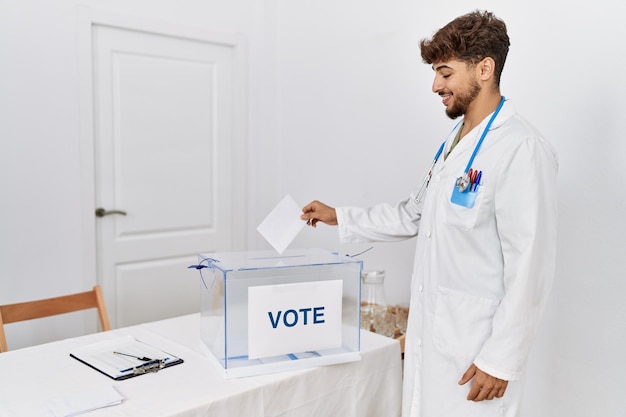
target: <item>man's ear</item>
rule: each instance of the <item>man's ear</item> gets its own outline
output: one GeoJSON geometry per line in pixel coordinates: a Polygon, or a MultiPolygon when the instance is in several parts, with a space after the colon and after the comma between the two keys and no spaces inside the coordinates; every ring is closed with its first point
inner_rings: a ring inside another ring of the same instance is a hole
{"type": "Polygon", "coordinates": [[[490,57],[486,57],[480,62],[477,67],[479,74],[480,79],[483,81],[487,81],[494,76],[495,66],[495,61],[490,57]]]}

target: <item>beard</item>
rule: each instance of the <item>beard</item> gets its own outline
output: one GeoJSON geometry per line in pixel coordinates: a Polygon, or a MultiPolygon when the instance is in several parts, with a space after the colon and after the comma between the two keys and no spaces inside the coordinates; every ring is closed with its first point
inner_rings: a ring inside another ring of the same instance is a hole
{"type": "Polygon", "coordinates": [[[455,94],[455,99],[453,105],[445,110],[448,117],[452,119],[455,119],[465,114],[467,111],[470,105],[481,91],[481,86],[475,80],[471,80],[468,90],[466,91],[455,94]]]}

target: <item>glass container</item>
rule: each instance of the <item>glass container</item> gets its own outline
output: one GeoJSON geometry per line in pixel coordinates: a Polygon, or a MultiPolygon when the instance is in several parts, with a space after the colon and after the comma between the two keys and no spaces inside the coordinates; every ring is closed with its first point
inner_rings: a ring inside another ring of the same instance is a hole
{"type": "Polygon", "coordinates": [[[392,309],[388,307],[384,287],[385,271],[383,270],[362,271],[361,308],[360,316],[361,328],[390,337],[394,337],[395,333],[395,319],[392,309]]]}

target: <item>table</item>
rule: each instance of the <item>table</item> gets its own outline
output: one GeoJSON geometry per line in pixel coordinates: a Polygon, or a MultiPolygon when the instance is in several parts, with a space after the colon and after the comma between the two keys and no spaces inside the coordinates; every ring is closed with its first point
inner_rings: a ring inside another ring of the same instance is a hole
{"type": "Polygon", "coordinates": [[[322,417],[327,416],[350,417],[400,416],[401,402],[402,365],[399,341],[361,330],[361,361],[237,379],[225,379],[201,347],[199,314],[184,316],[25,348],[0,354],[0,417],[53,416],[48,407],[48,400],[62,396],[69,392],[91,386],[112,386],[126,398],[121,405],[95,410],[83,415],[91,417],[111,416],[154,417],[164,416],[201,417],[322,417]],[[182,358],[186,362],[153,374],[148,374],[122,381],[114,381],[69,356],[69,352],[77,347],[125,335],[129,335],[182,358]]]}

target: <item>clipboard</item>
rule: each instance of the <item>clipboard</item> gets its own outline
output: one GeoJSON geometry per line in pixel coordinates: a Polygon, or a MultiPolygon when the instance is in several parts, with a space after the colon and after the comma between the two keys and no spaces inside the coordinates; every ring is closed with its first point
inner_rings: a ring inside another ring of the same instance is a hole
{"type": "Polygon", "coordinates": [[[70,356],[103,374],[117,381],[123,380],[148,373],[158,372],[162,369],[183,363],[182,359],[159,349],[137,340],[130,336],[125,336],[119,338],[108,340],[74,349],[70,356]]]}

